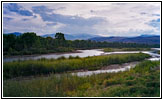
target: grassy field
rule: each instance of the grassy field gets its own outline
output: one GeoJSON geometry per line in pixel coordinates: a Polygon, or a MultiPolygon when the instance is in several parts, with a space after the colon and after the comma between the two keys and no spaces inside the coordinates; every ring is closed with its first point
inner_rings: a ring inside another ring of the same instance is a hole
{"type": "MultiPolygon", "coordinates": [[[[77,97],[108,97],[159,97],[160,95],[160,70],[159,61],[143,61],[134,68],[129,71],[122,72],[116,73],[107,73],[89,76],[83,77],[73,76],[66,74],[64,74],[59,77],[56,76],[52,74],[48,78],[44,78],[32,80],[21,81],[9,80],[5,80],[3,83],[3,96],[6,97],[72,97],[70,96],[77,97]]],[[[143,54],[139,54],[137,55],[141,55],[143,54]]]]}
{"type": "Polygon", "coordinates": [[[56,60],[54,59],[49,59],[51,60],[46,59],[34,60],[20,61],[10,62],[4,63],[3,68],[3,78],[5,79],[17,77],[22,76],[40,75],[44,75],[52,73],[58,73],[77,70],[83,69],[86,70],[92,70],[99,69],[105,66],[112,64],[120,64],[128,62],[136,61],[140,61],[145,59],[146,58],[151,57],[147,54],[140,53],[136,53],[134,54],[126,54],[110,55],[98,56],[82,58],[76,57],[69,57],[69,59],[62,57],[56,60]]]}
{"type": "Polygon", "coordinates": [[[104,48],[103,51],[105,52],[109,52],[122,51],[150,51],[152,49],[150,48],[104,48]]]}

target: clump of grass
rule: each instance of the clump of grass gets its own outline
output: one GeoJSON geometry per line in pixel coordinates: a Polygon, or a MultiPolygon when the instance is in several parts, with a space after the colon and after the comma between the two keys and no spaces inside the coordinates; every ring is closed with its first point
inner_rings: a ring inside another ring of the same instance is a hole
{"type": "Polygon", "coordinates": [[[112,48],[104,48],[104,52],[112,52],[116,50],[112,48]]]}
{"type": "Polygon", "coordinates": [[[47,59],[44,57],[37,60],[41,61],[45,61],[47,59]]]}
{"type": "Polygon", "coordinates": [[[73,57],[73,55],[72,57],[70,54],[69,59],[79,59],[81,57],[77,56],[73,57]]]}
{"type": "Polygon", "coordinates": [[[63,60],[67,58],[63,56],[62,56],[56,59],[61,60],[63,60]]]}

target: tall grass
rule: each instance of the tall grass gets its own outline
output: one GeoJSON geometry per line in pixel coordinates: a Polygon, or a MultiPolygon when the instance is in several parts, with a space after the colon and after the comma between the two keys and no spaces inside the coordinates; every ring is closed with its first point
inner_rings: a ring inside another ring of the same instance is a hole
{"type": "Polygon", "coordinates": [[[122,51],[150,51],[152,49],[150,48],[104,48],[104,50],[103,48],[104,52],[109,52],[122,51]]]}
{"type": "Polygon", "coordinates": [[[83,77],[73,76],[66,74],[60,76],[60,77],[53,75],[47,78],[36,79],[34,80],[23,81],[5,80],[3,84],[3,96],[6,97],[57,97],[61,97],[65,96],[67,97],[71,96],[76,97],[81,97],[85,96],[88,97],[92,96],[103,97],[159,97],[160,95],[160,76],[159,65],[159,61],[143,61],[143,62],[139,64],[134,68],[129,71],[116,73],[106,73],[95,75],[83,77]]]}
{"type": "Polygon", "coordinates": [[[21,76],[39,75],[53,73],[59,73],[69,71],[84,69],[85,70],[93,70],[98,69],[104,66],[106,66],[112,64],[120,64],[133,61],[138,61],[143,60],[146,58],[151,57],[147,54],[139,53],[135,54],[125,54],[113,55],[97,56],[84,58],[74,57],[76,58],[70,57],[70,59],[65,59],[67,58],[62,57],[56,60],[54,59],[46,60],[48,59],[32,60],[24,61],[20,61],[10,62],[4,63],[3,68],[3,75],[4,79],[9,78],[11,78],[21,76]]]}

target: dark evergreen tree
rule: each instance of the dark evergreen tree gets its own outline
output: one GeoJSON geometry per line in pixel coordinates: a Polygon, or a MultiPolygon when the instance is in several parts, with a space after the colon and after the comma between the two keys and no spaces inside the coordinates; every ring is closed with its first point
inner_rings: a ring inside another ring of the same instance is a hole
{"type": "Polygon", "coordinates": [[[55,39],[60,40],[65,40],[64,34],[59,32],[57,34],[56,32],[55,39]]]}

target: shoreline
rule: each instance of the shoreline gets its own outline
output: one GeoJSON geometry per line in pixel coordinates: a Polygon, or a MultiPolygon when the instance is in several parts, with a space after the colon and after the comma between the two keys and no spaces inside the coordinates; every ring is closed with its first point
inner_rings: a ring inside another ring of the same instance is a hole
{"type": "Polygon", "coordinates": [[[60,75],[69,74],[73,76],[76,74],[82,72],[96,71],[101,70],[116,70],[122,68],[124,68],[129,65],[135,65],[141,62],[142,61],[135,61],[126,63],[118,64],[112,64],[107,66],[103,66],[102,68],[94,70],[87,70],[81,69],[79,70],[69,71],[61,73],[50,73],[46,75],[38,75],[26,76],[22,76],[9,79],[5,80],[6,81],[10,80],[19,81],[28,81],[32,80],[45,78],[46,79],[50,77],[51,75],[54,76],[58,76],[59,78],[60,75]],[[73,73],[74,75],[72,75],[73,73]]]}
{"type": "Polygon", "coordinates": [[[76,53],[83,53],[79,50],[97,50],[102,51],[102,49],[96,48],[98,49],[92,48],[94,49],[77,49],[73,51],[63,52],[54,52],[48,53],[38,54],[24,55],[8,55],[10,56],[6,55],[3,55],[3,58],[9,58],[22,57],[22,56],[25,57],[32,57],[37,56],[44,55],[57,54],[55,55],[63,54],[76,53]]]}
{"type": "MultiPolygon", "coordinates": [[[[37,54],[33,54],[29,55],[31,54],[27,55],[3,55],[3,58],[9,58],[22,57],[32,57],[37,56],[44,55],[57,54],[55,55],[63,54],[76,53],[83,53],[79,50],[96,50],[101,51],[105,53],[112,52],[120,52],[125,51],[123,52],[132,51],[143,51],[141,50],[122,50],[118,49],[120,50],[108,51],[104,51],[105,48],[95,48],[97,49],[93,48],[91,49],[75,49],[74,51],[62,52],[53,52],[49,53],[37,54]]],[[[145,51],[151,51],[153,48],[150,48],[150,50],[142,50],[145,51]]],[[[154,49],[155,49],[156,48],[154,48],[154,49]]]]}
{"type": "Polygon", "coordinates": [[[75,51],[67,52],[59,52],[57,53],[53,52],[55,53],[50,53],[38,54],[24,55],[18,55],[10,56],[12,55],[8,56],[4,56],[3,54],[3,58],[9,58],[22,57],[33,57],[37,56],[44,55],[57,54],[55,55],[63,54],[76,53],[83,53],[77,50],[73,50],[75,51]]]}
{"type": "MultiPolygon", "coordinates": [[[[11,56],[3,56],[3,62],[9,62],[16,61],[20,59],[20,60],[23,59],[21,60],[26,60],[30,59],[29,60],[31,59],[36,60],[36,59],[40,58],[46,58],[46,56],[49,56],[50,58],[47,57],[47,59],[53,58],[55,59],[62,56],[63,54],[63,56],[66,55],[75,55],[73,54],[78,55],[82,55],[82,53],[85,53],[83,49],[78,50],[80,49],[76,50],[75,50],[71,52],[66,52],[54,53],[40,54],[26,55],[11,56]],[[57,57],[51,57],[55,55],[57,57]],[[32,58],[37,58],[35,59],[32,58]]],[[[95,51],[99,52],[97,53],[100,53],[99,55],[95,55],[96,53],[96,52],[94,54],[92,55],[92,53],[91,54],[92,56],[98,56],[107,55],[111,55],[120,54],[118,55],[123,54],[134,53],[138,53],[143,52],[141,53],[145,52],[152,52],[150,51],[123,51],[109,52],[104,52],[103,49],[85,49],[87,53],[88,50],[88,55],[91,50],[95,51]]],[[[146,53],[148,54],[150,53],[146,53]]]]}
{"type": "Polygon", "coordinates": [[[94,70],[85,70],[83,69],[71,71],[67,71],[68,73],[72,73],[83,72],[91,71],[102,70],[110,70],[115,69],[124,68],[126,66],[134,64],[137,64],[142,61],[132,61],[134,62],[130,62],[119,64],[112,64],[107,66],[103,66],[102,68],[94,70]]]}

